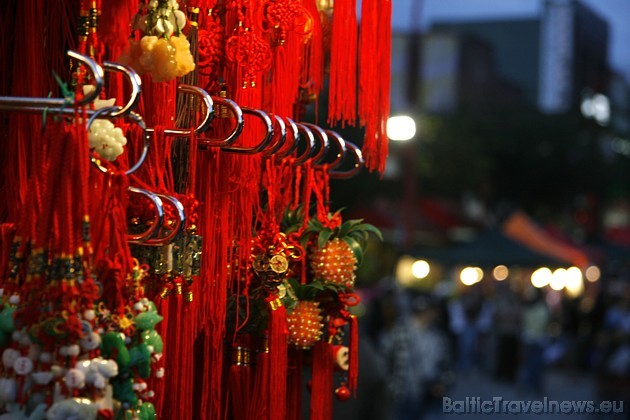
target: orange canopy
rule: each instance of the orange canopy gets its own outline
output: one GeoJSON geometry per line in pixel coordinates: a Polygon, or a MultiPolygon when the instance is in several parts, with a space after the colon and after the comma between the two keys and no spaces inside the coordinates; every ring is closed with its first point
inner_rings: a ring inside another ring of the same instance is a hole
{"type": "Polygon", "coordinates": [[[555,238],[547,233],[522,211],[517,211],[512,214],[503,224],[502,230],[505,235],[536,251],[575,266],[582,268],[587,266],[589,262],[588,256],[581,250],[565,243],[555,238]]]}

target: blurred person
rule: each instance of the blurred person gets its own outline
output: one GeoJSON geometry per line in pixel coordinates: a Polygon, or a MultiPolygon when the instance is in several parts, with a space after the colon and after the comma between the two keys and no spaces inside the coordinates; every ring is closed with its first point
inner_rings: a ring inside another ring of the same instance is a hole
{"type": "Polygon", "coordinates": [[[493,319],[493,330],[496,335],[496,363],[494,373],[496,379],[503,380],[512,383],[517,379],[518,369],[520,362],[520,336],[522,317],[522,309],[520,299],[506,284],[505,287],[499,287],[497,297],[495,303],[495,309],[493,319]]]}
{"type": "Polygon", "coordinates": [[[530,288],[525,291],[522,318],[522,340],[524,357],[521,376],[521,384],[525,390],[540,395],[543,390],[543,382],[545,369],[544,352],[548,336],[548,329],[550,321],[550,311],[539,288],[530,288]]]}
{"type": "Polygon", "coordinates": [[[491,304],[484,299],[481,288],[474,286],[469,287],[459,297],[452,300],[448,306],[449,322],[449,326],[455,337],[457,354],[457,369],[463,373],[469,373],[479,363],[480,344],[482,336],[490,331],[492,324],[492,315],[493,309],[491,304]]]}
{"type": "Polygon", "coordinates": [[[413,359],[418,361],[421,381],[422,404],[421,417],[442,408],[442,399],[452,384],[453,376],[451,371],[452,359],[450,344],[446,333],[441,327],[442,315],[440,303],[433,295],[421,295],[414,298],[411,303],[411,309],[413,313],[413,321],[415,328],[412,334],[416,336],[414,340],[418,345],[413,349],[417,352],[413,359]]]}
{"type": "Polygon", "coordinates": [[[389,391],[392,398],[392,420],[419,420],[436,400],[440,401],[445,391],[444,374],[448,365],[448,347],[444,336],[435,326],[437,312],[435,304],[429,295],[411,296],[407,291],[403,292],[407,304],[399,306],[400,311],[396,323],[381,337],[380,348],[385,358],[389,376],[389,391]]]}
{"type": "Polygon", "coordinates": [[[596,365],[598,369],[598,391],[602,400],[622,400],[630,404],[630,286],[626,284],[621,292],[619,300],[606,311],[599,342],[600,355],[596,365]]]}

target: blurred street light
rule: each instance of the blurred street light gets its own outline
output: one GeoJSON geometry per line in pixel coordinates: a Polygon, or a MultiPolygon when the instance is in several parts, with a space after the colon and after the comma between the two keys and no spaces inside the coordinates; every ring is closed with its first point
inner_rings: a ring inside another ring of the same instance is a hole
{"type": "Polygon", "coordinates": [[[460,280],[464,285],[469,286],[479,282],[483,277],[483,270],[478,267],[465,267],[460,273],[460,280]]]}
{"type": "Polygon", "coordinates": [[[531,282],[533,286],[537,288],[541,288],[547,286],[550,282],[552,277],[552,273],[550,269],[546,267],[541,267],[533,272],[531,276],[531,282]]]}
{"type": "Polygon", "coordinates": [[[557,268],[553,273],[549,284],[552,289],[558,291],[564,289],[567,283],[567,270],[563,268],[557,268]]]}
{"type": "Polygon", "coordinates": [[[585,275],[586,279],[590,282],[594,282],[598,281],[601,275],[601,273],[600,269],[596,266],[590,266],[585,270],[585,275]]]}
{"type": "Polygon", "coordinates": [[[607,126],[610,122],[611,113],[610,106],[610,101],[608,97],[600,93],[584,92],[580,108],[582,115],[587,118],[593,118],[600,126],[607,126]]]}
{"type": "Polygon", "coordinates": [[[407,141],[412,139],[416,134],[416,124],[414,119],[408,116],[393,116],[388,119],[387,124],[387,137],[393,141],[407,141]]]}
{"type": "Polygon", "coordinates": [[[421,279],[426,278],[430,271],[430,266],[427,261],[423,260],[417,260],[412,264],[411,269],[413,276],[418,279],[421,279]]]}
{"type": "Polygon", "coordinates": [[[494,278],[498,281],[501,281],[506,280],[509,274],[509,269],[504,265],[499,265],[494,268],[493,273],[494,278]]]}

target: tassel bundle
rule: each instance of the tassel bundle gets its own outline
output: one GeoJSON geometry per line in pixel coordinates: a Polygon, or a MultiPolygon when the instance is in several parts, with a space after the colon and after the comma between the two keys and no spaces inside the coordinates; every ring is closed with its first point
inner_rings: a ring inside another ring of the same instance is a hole
{"type": "MultiPolygon", "coordinates": [[[[0,8],[15,21],[0,18],[9,36],[0,41],[0,51],[14,58],[1,65],[1,95],[41,97],[67,95],[67,109],[94,87],[84,66],[69,65],[64,51],[72,47],[101,65],[104,60],[124,63],[142,74],[142,97],[134,112],[143,117],[146,131],[122,118],[96,119],[87,133],[88,110],[99,109],[107,97],[122,106],[131,90],[120,73],[107,71],[99,100],[64,117],[51,111],[39,116],[14,113],[0,121],[0,172],[0,287],[0,352],[21,362],[1,367],[0,376],[16,390],[14,400],[0,403],[0,410],[14,414],[26,406],[53,419],[66,408],[81,418],[128,418],[296,419],[301,418],[302,370],[312,359],[311,418],[330,419],[336,366],[332,348],[346,345],[350,348],[349,369],[341,373],[354,394],[358,383],[358,321],[351,313],[355,275],[371,226],[355,221],[342,222],[340,214],[331,212],[328,167],[320,162],[297,163],[298,151],[283,157],[261,153],[236,153],[207,144],[230,133],[237,118],[215,100],[212,125],[205,133],[193,133],[203,113],[196,98],[178,93],[178,84],[199,85],[215,97],[230,98],[241,106],[269,111],[273,124],[272,145],[281,141],[279,117],[302,121],[328,85],[329,105],[325,120],[332,124],[365,126],[366,136],[362,149],[369,169],[383,172],[387,146],[384,124],[388,115],[391,0],[364,0],[359,34],[355,1],[336,1],[334,6],[311,0],[209,0],[77,1],[54,4],[40,0],[9,1],[0,8]],[[147,158],[134,174],[125,173],[142,155],[145,135],[150,136],[147,158]],[[117,145],[104,140],[100,126],[115,130],[117,145]],[[150,239],[134,239],[143,230],[156,229],[150,239]],[[176,127],[187,133],[176,138],[168,133],[176,127]],[[338,278],[329,274],[339,269],[345,273],[338,278]],[[101,171],[95,170],[89,159],[99,163],[101,171]],[[72,405],[80,398],[86,407],[72,405]],[[13,321],[4,329],[2,319],[13,321]]],[[[233,146],[253,147],[266,135],[266,126],[246,111],[244,128],[233,146]]],[[[296,140],[288,129],[285,150],[296,140]]]]}

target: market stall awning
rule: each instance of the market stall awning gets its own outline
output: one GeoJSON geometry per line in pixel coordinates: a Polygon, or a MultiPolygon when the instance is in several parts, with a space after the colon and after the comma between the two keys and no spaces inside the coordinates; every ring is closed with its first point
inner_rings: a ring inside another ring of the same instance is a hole
{"type": "Polygon", "coordinates": [[[481,233],[475,240],[451,248],[441,249],[420,249],[414,254],[418,257],[437,260],[443,263],[455,265],[459,264],[488,266],[501,264],[510,266],[517,265],[532,267],[538,267],[542,265],[548,265],[552,266],[565,265],[563,261],[531,249],[504,235],[497,227],[481,233]]]}
{"type": "Polygon", "coordinates": [[[517,211],[507,218],[502,227],[502,232],[508,237],[535,251],[554,259],[579,267],[585,267],[589,262],[589,256],[582,250],[558,239],[549,234],[522,211],[517,211]]]}

